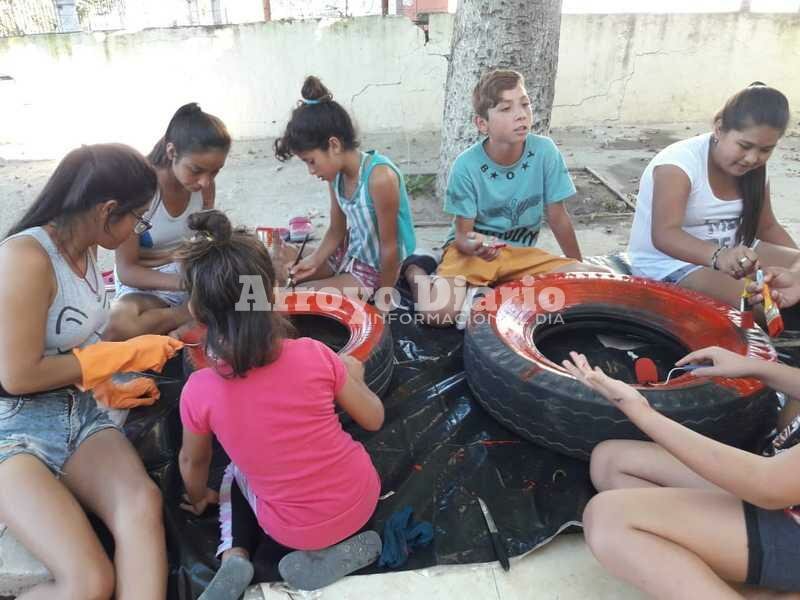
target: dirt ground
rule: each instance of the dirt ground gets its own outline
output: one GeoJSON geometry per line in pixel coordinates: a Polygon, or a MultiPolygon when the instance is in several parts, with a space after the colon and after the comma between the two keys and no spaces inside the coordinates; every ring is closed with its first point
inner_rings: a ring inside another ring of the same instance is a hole
{"type": "MultiPolygon", "coordinates": [[[[706,124],[671,124],[660,126],[633,127],[607,126],[589,128],[555,128],[550,134],[563,153],[579,192],[568,203],[584,255],[601,254],[623,250],[627,243],[632,213],[619,197],[596,178],[597,174],[624,196],[634,201],[640,175],[650,159],[662,148],[674,141],[707,131],[706,124]]],[[[310,215],[318,236],[324,232],[330,203],[326,186],[308,175],[304,165],[296,159],[282,165],[272,156],[272,139],[236,140],[225,167],[217,178],[218,206],[227,211],[236,224],[284,226],[293,215],[310,215]]],[[[444,238],[449,221],[441,209],[441,200],[433,195],[433,174],[437,167],[439,138],[437,133],[423,132],[416,134],[384,134],[363,136],[362,147],[376,149],[392,157],[407,176],[420,245],[435,246],[444,238]]],[[[3,209],[0,213],[0,231],[5,231],[34,199],[57,163],[56,156],[46,160],[25,160],[29,156],[41,155],[36,149],[0,145],[0,195],[3,199],[3,209]]],[[[784,137],[768,165],[775,213],[794,236],[800,235],[800,205],[794,200],[800,173],[800,131],[793,129],[784,137]]],[[[540,237],[540,246],[551,251],[559,251],[551,234],[540,237]]],[[[112,257],[105,252],[101,260],[105,269],[111,265],[112,257]]]]}

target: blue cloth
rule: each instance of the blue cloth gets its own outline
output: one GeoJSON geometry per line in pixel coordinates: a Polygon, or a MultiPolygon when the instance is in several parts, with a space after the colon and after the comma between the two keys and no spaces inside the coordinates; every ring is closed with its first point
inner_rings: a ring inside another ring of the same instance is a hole
{"type": "Polygon", "coordinates": [[[413,517],[413,510],[411,506],[407,506],[392,514],[384,525],[384,530],[382,550],[378,566],[386,566],[390,568],[397,568],[404,565],[414,548],[426,546],[433,540],[433,526],[427,522],[414,522],[413,517]]]}
{"type": "Polygon", "coordinates": [[[145,231],[145,232],[139,235],[139,246],[145,248],[153,248],[153,242],[152,237],[149,231],[145,231]]]}
{"type": "MultiPolygon", "coordinates": [[[[483,141],[476,143],[458,156],[452,167],[448,182],[443,211],[454,216],[475,220],[474,231],[496,237],[514,246],[531,247],[535,245],[541,225],[544,205],[561,202],[575,194],[576,190],[562,155],[551,138],[528,133],[521,157],[514,165],[506,166],[496,164],[486,153],[483,141]]],[[[455,219],[446,242],[451,242],[455,237],[455,219]]]]}

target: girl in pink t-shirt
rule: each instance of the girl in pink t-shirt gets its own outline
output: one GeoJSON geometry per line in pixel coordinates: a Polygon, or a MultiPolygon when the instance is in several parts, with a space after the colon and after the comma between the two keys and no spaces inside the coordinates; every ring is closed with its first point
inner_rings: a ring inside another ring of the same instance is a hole
{"type": "Polygon", "coordinates": [[[179,465],[186,491],[184,508],[198,515],[204,511],[211,497],[207,488],[213,434],[231,458],[220,492],[221,546],[222,566],[201,599],[239,598],[252,578],[253,568],[249,560],[261,530],[282,545],[303,551],[289,554],[279,564],[281,574],[293,586],[311,590],[372,562],[380,553],[380,540],[375,532],[366,532],[349,539],[372,517],[380,491],[380,479],[365,449],[343,430],[334,408],[337,403],[363,428],[374,431],[381,427],[384,417],[383,405],[363,381],[363,365],[353,358],[340,357],[323,344],[310,338],[288,339],[289,325],[273,310],[275,273],[267,250],[255,237],[233,231],[227,217],[214,209],[191,215],[189,225],[197,234],[182,248],[181,257],[190,310],[197,321],[207,326],[206,352],[217,359],[217,367],[198,370],[189,377],[181,395],[180,410],[184,432],[179,465]],[[265,294],[268,310],[246,301],[252,291],[265,294]],[[243,273],[252,278],[240,284],[243,273]],[[306,568],[311,561],[321,567],[306,568]]]}

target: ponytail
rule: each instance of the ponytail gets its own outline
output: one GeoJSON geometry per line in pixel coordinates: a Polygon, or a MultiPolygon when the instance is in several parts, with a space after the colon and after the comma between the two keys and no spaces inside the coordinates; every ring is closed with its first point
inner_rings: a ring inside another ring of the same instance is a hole
{"type": "MultiPolygon", "coordinates": [[[[767,126],[779,131],[782,136],[788,125],[790,114],[787,97],[778,90],[757,81],[733,95],[715,117],[715,122],[723,133],[732,130],[741,131],[754,126],[767,126]]],[[[766,179],[766,165],[748,172],[739,178],[739,190],[743,203],[742,218],[736,234],[736,243],[750,246],[754,242],[765,199],[766,179]]]]}
{"type": "Polygon", "coordinates": [[[167,144],[172,143],[176,150],[176,158],[192,153],[218,150],[227,153],[231,145],[231,138],[223,122],[218,118],[202,111],[198,103],[189,103],[178,108],[169,123],[165,133],[158,141],[148,155],[148,159],[155,167],[160,168],[168,166],[171,162],[166,151],[167,144]]]}

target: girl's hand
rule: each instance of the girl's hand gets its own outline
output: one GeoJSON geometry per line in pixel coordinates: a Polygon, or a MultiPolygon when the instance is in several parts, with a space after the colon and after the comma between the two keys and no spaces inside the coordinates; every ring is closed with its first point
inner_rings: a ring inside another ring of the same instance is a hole
{"type": "Polygon", "coordinates": [[[748,299],[751,304],[763,303],[763,283],[769,284],[771,295],[780,308],[792,307],[800,301],[800,273],[785,268],[772,266],[774,267],[768,267],[764,270],[764,283],[754,282],[748,285],[747,291],[751,294],[748,299]]]}
{"type": "Polygon", "coordinates": [[[736,279],[740,279],[756,271],[760,266],[758,260],[758,255],[751,248],[741,245],[723,249],[719,254],[717,258],[717,269],[726,273],[736,279]]]}
{"type": "Polygon", "coordinates": [[[190,332],[198,327],[197,321],[192,320],[188,322],[169,332],[168,336],[182,341],[186,343],[195,342],[200,340],[184,339],[184,336],[190,332]]]}
{"type": "Polygon", "coordinates": [[[182,495],[183,502],[180,504],[180,508],[197,516],[201,516],[205,512],[209,505],[219,503],[219,494],[213,490],[207,488],[205,497],[196,503],[191,503],[186,493],[182,495]]]}
{"type": "Polygon", "coordinates": [[[345,366],[349,374],[352,378],[362,382],[364,381],[364,373],[365,371],[363,363],[357,359],[349,355],[342,355],[341,359],[345,366]]]}
{"type": "Polygon", "coordinates": [[[598,367],[592,368],[584,355],[573,351],[569,353],[572,360],[564,360],[562,364],[567,371],[586,386],[600,394],[617,406],[626,414],[631,410],[638,408],[649,408],[649,404],[645,397],[632,387],[624,382],[609,377],[598,367]]]}
{"type": "Polygon", "coordinates": [[[710,361],[710,365],[693,370],[691,374],[695,376],[745,377],[752,375],[752,359],[719,347],[709,347],[692,352],[676,362],[676,366],[681,366],[689,364],[698,364],[710,361]]]}
{"type": "Polygon", "coordinates": [[[315,252],[298,262],[294,267],[290,269],[290,272],[294,281],[299,282],[309,278],[321,266],[321,262],[315,252]]]}
{"type": "Polygon", "coordinates": [[[467,234],[467,245],[472,249],[473,255],[484,260],[489,261],[496,259],[499,254],[499,248],[483,245],[487,240],[486,236],[473,231],[467,234]]]}

